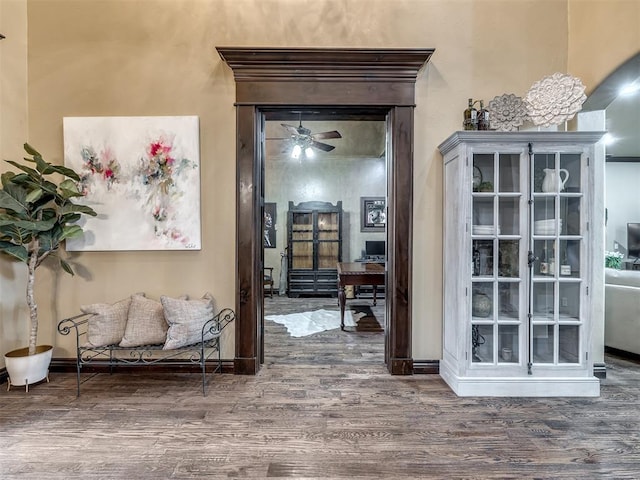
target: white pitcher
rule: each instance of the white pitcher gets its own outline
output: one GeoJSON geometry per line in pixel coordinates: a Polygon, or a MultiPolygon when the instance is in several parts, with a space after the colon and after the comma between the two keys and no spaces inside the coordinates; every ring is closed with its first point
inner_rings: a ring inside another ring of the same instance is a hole
{"type": "Polygon", "coordinates": [[[569,177],[569,172],[565,169],[559,169],[557,173],[555,169],[550,169],[546,168],[544,171],[545,175],[542,184],[542,191],[546,193],[551,192],[559,192],[564,190],[564,187],[569,177]],[[561,177],[564,172],[564,179],[561,177]]]}

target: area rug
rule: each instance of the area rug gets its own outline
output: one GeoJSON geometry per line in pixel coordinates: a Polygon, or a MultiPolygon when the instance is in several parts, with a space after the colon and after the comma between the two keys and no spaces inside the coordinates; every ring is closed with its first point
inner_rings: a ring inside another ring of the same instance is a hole
{"type": "MultiPolygon", "coordinates": [[[[284,325],[292,337],[301,337],[310,335],[324,331],[340,328],[340,311],[333,311],[321,309],[320,310],[282,315],[269,315],[265,316],[265,320],[270,320],[276,323],[284,325]]],[[[355,327],[356,325],[351,311],[346,310],[344,316],[344,321],[345,327],[355,327]]]]}

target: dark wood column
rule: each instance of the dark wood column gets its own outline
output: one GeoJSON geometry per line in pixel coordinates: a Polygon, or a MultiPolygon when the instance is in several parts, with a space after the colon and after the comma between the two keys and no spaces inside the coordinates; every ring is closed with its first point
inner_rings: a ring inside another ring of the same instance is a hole
{"type": "Polygon", "coordinates": [[[413,374],[411,323],[411,267],[412,233],[413,179],[413,106],[402,106],[393,108],[389,114],[387,135],[390,140],[391,156],[394,162],[388,162],[387,181],[388,201],[387,224],[387,240],[393,247],[388,249],[387,270],[386,319],[394,319],[386,325],[387,331],[385,349],[387,368],[391,374],[413,374]]]}
{"type": "Polygon", "coordinates": [[[261,183],[257,179],[254,171],[258,156],[257,148],[261,145],[257,140],[258,132],[256,126],[256,108],[252,106],[237,106],[236,120],[237,132],[237,164],[236,233],[237,237],[236,250],[237,265],[236,276],[236,309],[237,313],[236,328],[236,355],[234,363],[235,374],[255,374],[259,369],[259,359],[260,332],[255,317],[262,308],[262,302],[258,295],[262,287],[261,277],[259,273],[262,251],[261,235],[256,236],[254,232],[261,231],[260,207],[259,203],[261,183]],[[251,319],[251,321],[241,321],[244,319],[251,319]]]}

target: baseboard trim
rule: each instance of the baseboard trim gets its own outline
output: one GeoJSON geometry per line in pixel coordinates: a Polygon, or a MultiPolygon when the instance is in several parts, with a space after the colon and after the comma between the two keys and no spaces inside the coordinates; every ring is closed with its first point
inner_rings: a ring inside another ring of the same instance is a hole
{"type": "MultiPolygon", "coordinates": [[[[151,370],[163,372],[186,373],[201,373],[200,365],[172,365],[170,360],[165,360],[163,364],[149,365],[119,365],[111,368],[105,365],[83,365],[81,371],[85,373],[107,373],[111,372],[115,373],[126,372],[136,373],[147,372],[151,370]]],[[[75,373],[77,368],[75,358],[53,358],[49,367],[51,372],[56,372],[75,373]]],[[[222,373],[234,374],[234,364],[233,360],[222,360],[222,373]]],[[[207,360],[205,368],[207,373],[213,372],[217,365],[217,360],[207,360]]]]}
{"type": "MultiPolygon", "coordinates": [[[[113,372],[127,371],[138,373],[143,371],[147,371],[151,368],[163,371],[199,373],[201,369],[196,365],[192,366],[163,364],[165,365],[141,366],[124,366],[114,367],[113,372]]],[[[440,374],[440,360],[413,360],[413,374],[440,374]]],[[[76,373],[76,361],[72,358],[56,358],[51,361],[50,371],[57,372],[76,373]]],[[[604,349],[608,353],[640,362],[640,355],[608,347],[604,349]]],[[[107,373],[110,371],[108,366],[95,366],[87,365],[82,367],[82,371],[88,373],[107,373]]],[[[602,363],[594,364],[594,376],[601,379],[606,379],[606,364],[602,363]]],[[[222,373],[229,374],[235,374],[234,360],[222,360],[222,373]]],[[[5,367],[0,370],[0,384],[8,380],[8,374],[5,367]]],[[[208,373],[214,370],[216,361],[208,361],[206,367],[208,373]]]]}
{"type": "Polygon", "coordinates": [[[413,374],[439,374],[440,366],[440,360],[414,360],[413,365],[413,374]]]}
{"type": "Polygon", "coordinates": [[[638,361],[640,362],[640,354],[618,349],[613,347],[609,347],[605,346],[605,352],[616,356],[631,360],[638,361]]]}

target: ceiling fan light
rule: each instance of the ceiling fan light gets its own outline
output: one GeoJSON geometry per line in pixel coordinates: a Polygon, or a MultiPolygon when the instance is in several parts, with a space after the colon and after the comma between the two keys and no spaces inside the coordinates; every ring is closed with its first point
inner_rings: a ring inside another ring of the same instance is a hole
{"type": "Polygon", "coordinates": [[[307,147],[305,150],[305,156],[310,159],[314,158],[315,154],[312,148],[311,147],[307,147]]]}
{"type": "Polygon", "coordinates": [[[291,155],[292,158],[297,159],[299,158],[302,152],[302,149],[300,145],[296,144],[297,145],[294,145],[291,155]]]}

